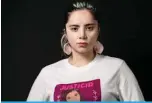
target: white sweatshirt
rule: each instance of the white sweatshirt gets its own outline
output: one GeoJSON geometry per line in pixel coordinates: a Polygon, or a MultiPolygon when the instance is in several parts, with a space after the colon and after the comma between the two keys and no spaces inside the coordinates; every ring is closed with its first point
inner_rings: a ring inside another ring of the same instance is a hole
{"type": "Polygon", "coordinates": [[[86,65],[81,67],[76,67],[72,65],[68,62],[68,59],[64,59],[57,62],[49,65],[43,68],[37,77],[30,91],[27,101],[68,101],[72,100],[77,101],[144,101],[144,98],[141,91],[135,76],[125,62],[125,61],[121,60],[121,59],[108,56],[100,55],[96,55],[96,56],[93,61],[86,65]]]}

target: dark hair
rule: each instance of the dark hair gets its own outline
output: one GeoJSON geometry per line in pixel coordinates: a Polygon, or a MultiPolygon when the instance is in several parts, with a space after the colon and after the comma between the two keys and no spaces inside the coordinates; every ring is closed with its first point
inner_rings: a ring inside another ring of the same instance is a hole
{"type": "Polygon", "coordinates": [[[99,24],[99,19],[100,21],[99,16],[97,12],[97,7],[95,7],[95,2],[94,2],[87,0],[72,0],[72,4],[71,2],[67,7],[65,14],[65,19],[64,23],[65,25],[68,21],[69,17],[69,13],[73,12],[73,11],[86,9],[90,11],[94,18],[94,19],[98,21],[99,24]]]}
{"type": "MultiPolygon", "coordinates": [[[[65,25],[68,21],[69,17],[69,13],[73,12],[73,11],[86,9],[90,11],[90,12],[93,16],[95,20],[97,20],[99,26],[100,28],[100,20],[99,16],[100,18],[99,14],[100,14],[97,10],[97,5],[95,8],[95,0],[94,2],[87,0],[71,0],[73,1],[69,3],[69,6],[68,4],[65,12],[64,25],[63,35],[64,33],[65,35],[66,30],[65,29],[65,25]]],[[[64,44],[68,42],[67,38],[66,38],[64,34],[61,39],[61,44],[62,50],[64,48],[64,44]]]]}

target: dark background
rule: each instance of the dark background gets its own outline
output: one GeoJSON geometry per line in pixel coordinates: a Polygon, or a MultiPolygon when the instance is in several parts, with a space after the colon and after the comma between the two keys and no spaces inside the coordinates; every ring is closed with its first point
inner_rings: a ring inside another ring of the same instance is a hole
{"type": "MultiPolygon", "coordinates": [[[[60,46],[61,31],[63,26],[63,12],[69,0],[30,0],[2,0],[1,6],[2,6],[1,16],[2,28],[2,97],[2,101],[25,101],[27,97],[31,87],[36,77],[42,68],[47,65],[55,62],[62,59],[61,52],[62,54],[62,50],[60,46]]],[[[103,44],[105,48],[103,54],[120,58],[125,60],[130,67],[134,73],[140,85],[142,91],[144,95],[146,101],[152,100],[151,70],[152,46],[151,48],[152,42],[150,36],[152,33],[150,30],[151,28],[150,18],[151,19],[150,3],[142,0],[102,0],[98,1],[94,0],[100,7],[100,11],[102,15],[101,34],[100,39],[103,44]]]]}

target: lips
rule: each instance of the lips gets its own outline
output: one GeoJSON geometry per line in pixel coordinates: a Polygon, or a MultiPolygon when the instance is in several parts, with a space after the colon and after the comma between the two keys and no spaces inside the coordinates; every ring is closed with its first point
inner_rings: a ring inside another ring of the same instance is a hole
{"type": "Polygon", "coordinates": [[[88,43],[84,42],[80,42],[78,43],[80,47],[81,45],[83,47],[88,45],[88,43]]]}

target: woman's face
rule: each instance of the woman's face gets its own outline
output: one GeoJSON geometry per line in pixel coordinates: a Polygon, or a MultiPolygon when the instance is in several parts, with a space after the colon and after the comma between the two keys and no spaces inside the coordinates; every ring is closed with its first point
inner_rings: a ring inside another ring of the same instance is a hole
{"type": "Polygon", "coordinates": [[[77,10],[70,13],[68,21],[66,25],[66,30],[67,38],[71,46],[74,51],[82,54],[85,53],[92,51],[98,37],[98,34],[99,30],[97,21],[95,20],[94,19],[93,15],[91,14],[89,10],[85,9],[81,10],[77,10]]]}
{"type": "Polygon", "coordinates": [[[67,94],[66,99],[66,101],[80,101],[80,94],[75,90],[71,91],[71,92],[67,94]]]}

